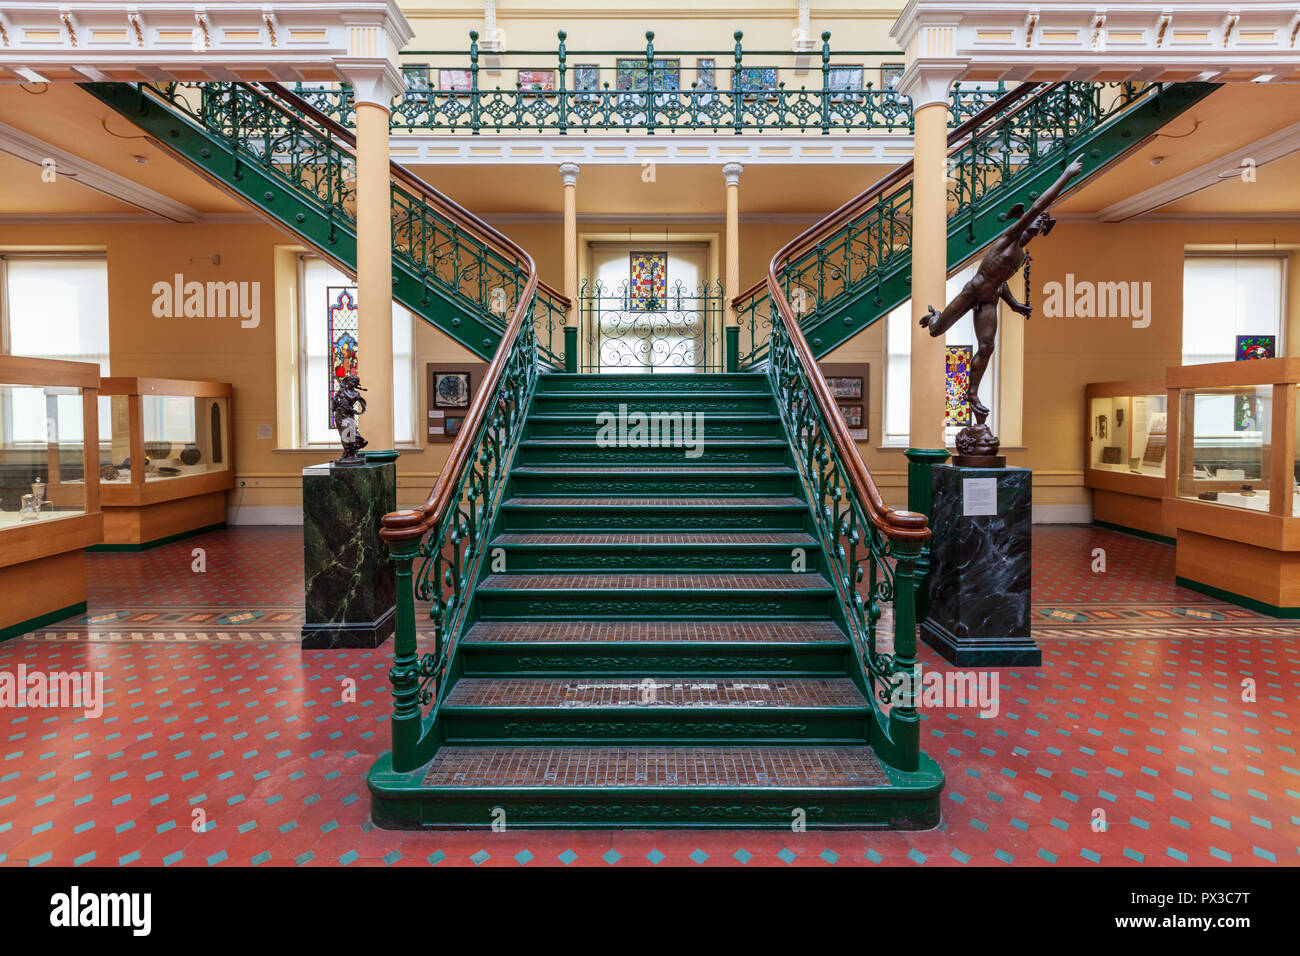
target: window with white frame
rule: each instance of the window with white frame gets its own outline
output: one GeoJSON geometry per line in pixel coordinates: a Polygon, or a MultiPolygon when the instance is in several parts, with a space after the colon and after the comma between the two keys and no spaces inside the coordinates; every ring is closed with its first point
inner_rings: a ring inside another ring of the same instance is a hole
{"type": "MultiPolygon", "coordinates": [[[[911,300],[891,311],[886,320],[885,344],[884,445],[905,446],[909,445],[910,411],[911,332],[913,322],[911,300]]],[[[981,400],[992,410],[987,423],[995,430],[998,411],[998,358],[996,350],[981,383],[981,400]]],[[[974,332],[973,314],[968,313],[946,332],[944,339],[945,346],[968,346],[976,351],[978,347],[974,332]]],[[[945,290],[945,302],[950,301],[975,274],[976,264],[972,264],[948,278],[945,290]]],[[[952,445],[961,426],[945,426],[945,443],[952,445]]],[[[937,381],[935,387],[942,390],[945,382],[937,381]]],[[[934,303],[940,309],[943,303],[934,303]]]]}
{"type": "MultiPolygon", "coordinates": [[[[97,364],[105,377],[109,374],[109,340],[107,262],[104,254],[41,254],[7,253],[0,256],[0,333],[4,354],[97,364]]],[[[48,439],[41,424],[41,433],[25,431],[47,421],[46,391],[38,388],[16,388],[9,391],[12,406],[4,409],[4,435],[8,441],[41,443],[48,439]]],[[[56,395],[57,437],[79,441],[83,432],[81,395],[70,393],[56,395]]],[[[100,408],[99,435],[109,434],[108,408],[100,408]]]]}
{"type": "MultiPolygon", "coordinates": [[[[352,279],[318,256],[304,255],[299,258],[299,338],[301,355],[299,388],[302,444],[307,445],[337,445],[339,435],[330,424],[330,380],[334,373],[330,337],[330,306],[337,304],[340,291],[349,290],[354,303],[357,290],[352,279]]],[[[414,443],[416,400],[413,315],[394,302],[393,307],[393,397],[394,441],[399,444],[414,443]]],[[[355,345],[358,351],[367,347],[363,339],[355,345]]]]}
{"type": "Polygon", "coordinates": [[[1184,366],[1236,360],[1237,336],[1274,336],[1277,357],[1283,355],[1284,308],[1286,275],[1286,258],[1270,255],[1187,255],[1184,266],[1182,354],[1184,366]]]}
{"type": "MultiPolygon", "coordinates": [[[[1272,255],[1221,255],[1206,254],[1185,256],[1183,302],[1183,365],[1235,361],[1238,357],[1238,337],[1272,337],[1276,357],[1284,354],[1286,258],[1272,255]]],[[[1196,394],[1194,440],[1225,444],[1257,445],[1265,436],[1260,429],[1242,427],[1237,419],[1238,404],[1244,400],[1236,394],[1196,394]]]]}

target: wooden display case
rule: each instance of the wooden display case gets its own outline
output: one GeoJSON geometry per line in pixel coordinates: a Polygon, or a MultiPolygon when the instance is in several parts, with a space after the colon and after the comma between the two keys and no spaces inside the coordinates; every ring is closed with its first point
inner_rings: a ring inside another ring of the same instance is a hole
{"type": "Polygon", "coordinates": [[[158,545],[193,533],[224,525],[226,518],[226,491],[235,486],[230,433],[232,389],[229,383],[153,378],[108,377],[100,381],[101,414],[110,422],[109,433],[101,439],[99,463],[104,524],[104,549],[136,549],[158,545]]]}
{"type": "Polygon", "coordinates": [[[1166,491],[1168,428],[1166,382],[1130,380],[1087,384],[1085,391],[1086,424],[1084,485],[1093,490],[1093,513],[1096,524],[1173,542],[1175,530],[1162,519],[1162,504],[1166,491]]]}
{"type": "Polygon", "coordinates": [[[1300,385],[1300,358],[1276,358],[1169,368],[1166,374],[1171,419],[1176,414],[1177,428],[1171,422],[1168,472],[1163,510],[1164,521],[1177,529],[1176,575],[1183,586],[1279,616],[1300,617],[1300,487],[1297,481],[1296,395],[1300,385]]]}
{"type": "Polygon", "coordinates": [[[0,641],[86,610],[85,548],[103,540],[97,472],[99,366],[91,364],[0,355],[0,592],[6,596],[0,611],[0,641]]]}

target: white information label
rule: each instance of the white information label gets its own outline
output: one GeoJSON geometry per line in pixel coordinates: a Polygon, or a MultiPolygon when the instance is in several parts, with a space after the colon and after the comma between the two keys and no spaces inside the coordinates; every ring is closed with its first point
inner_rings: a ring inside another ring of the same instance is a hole
{"type": "Polygon", "coordinates": [[[963,479],[963,516],[972,516],[997,515],[997,478],[989,478],[971,478],[963,479]]]}

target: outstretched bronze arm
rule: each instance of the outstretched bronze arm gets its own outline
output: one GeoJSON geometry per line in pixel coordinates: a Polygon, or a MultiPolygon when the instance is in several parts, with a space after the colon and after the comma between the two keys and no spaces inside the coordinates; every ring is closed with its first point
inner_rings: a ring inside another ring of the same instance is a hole
{"type": "Polygon", "coordinates": [[[1081,173],[1082,169],[1081,159],[1075,158],[1066,168],[1060,177],[1037,198],[1030,207],[1020,218],[1009,233],[1018,236],[1022,233],[1024,229],[1046,211],[1059,195],[1068,182],[1081,173]]]}

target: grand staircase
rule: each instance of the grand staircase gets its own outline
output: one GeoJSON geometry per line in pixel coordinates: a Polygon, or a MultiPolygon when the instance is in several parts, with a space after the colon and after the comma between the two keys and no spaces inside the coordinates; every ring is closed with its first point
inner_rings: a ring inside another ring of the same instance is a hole
{"type": "Polygon", "coordinates": [[[552,826],[833,826],[923,828],[937,824],[942,773],[927,757],[916,772],[900,772],[882,763],[871,746],[871,694],[842,623],[814,522],[767,375],[584,375],[540,374],[494,526],[485,534],[487,571],[473,591],[465,631],[437,718],[439,743],[430,763],[404,775],[382,766],[371,776],[374,820],[394,827],[552,826]],[[601,420],[635,422],[669,414],[701,426],[688,444],[674,428],[666,442],[605,446],[600,440],[601,420]]]}
{"type": "MultiPolygon", "coordinates": [[[[373,820],[387,827],[615,826],[926,827],[936,824],[942,772],[920,748],[920,719],[905,680],[915,672],[917,579],[925,580],[926,516],[888,507],[863,464],[816,361],[906,300],[910,292],[912,167],[908,162],[781,249],[765,280],[736,299],[740,344],[726,356],[736,374],[577,376],[577,329],[564,323],[569,302],[543,285],[527,252],[396,164],[392,168],[394,299],[491,363],[427,501],[382,519],[399,583],[390,748],[369,774],[373,820]],[[639,413],[702,414],[704,445],[607,440],[609,416],[630,424],[639,413]]],[[[347,129],[280,86],[235,84],[85,84],[88,92],[150,134],[154,141],[350,272],[356,264],[356,143],[347,129]]],[[[1024,84],[977,113],[950,134],[948,263],[954,269],[995,239],[1013,202],[1031,202],[1073,157],[1083,159],[1076,189],[1216,89],[1212,84],[1071,84],[1024,84]]]]}

